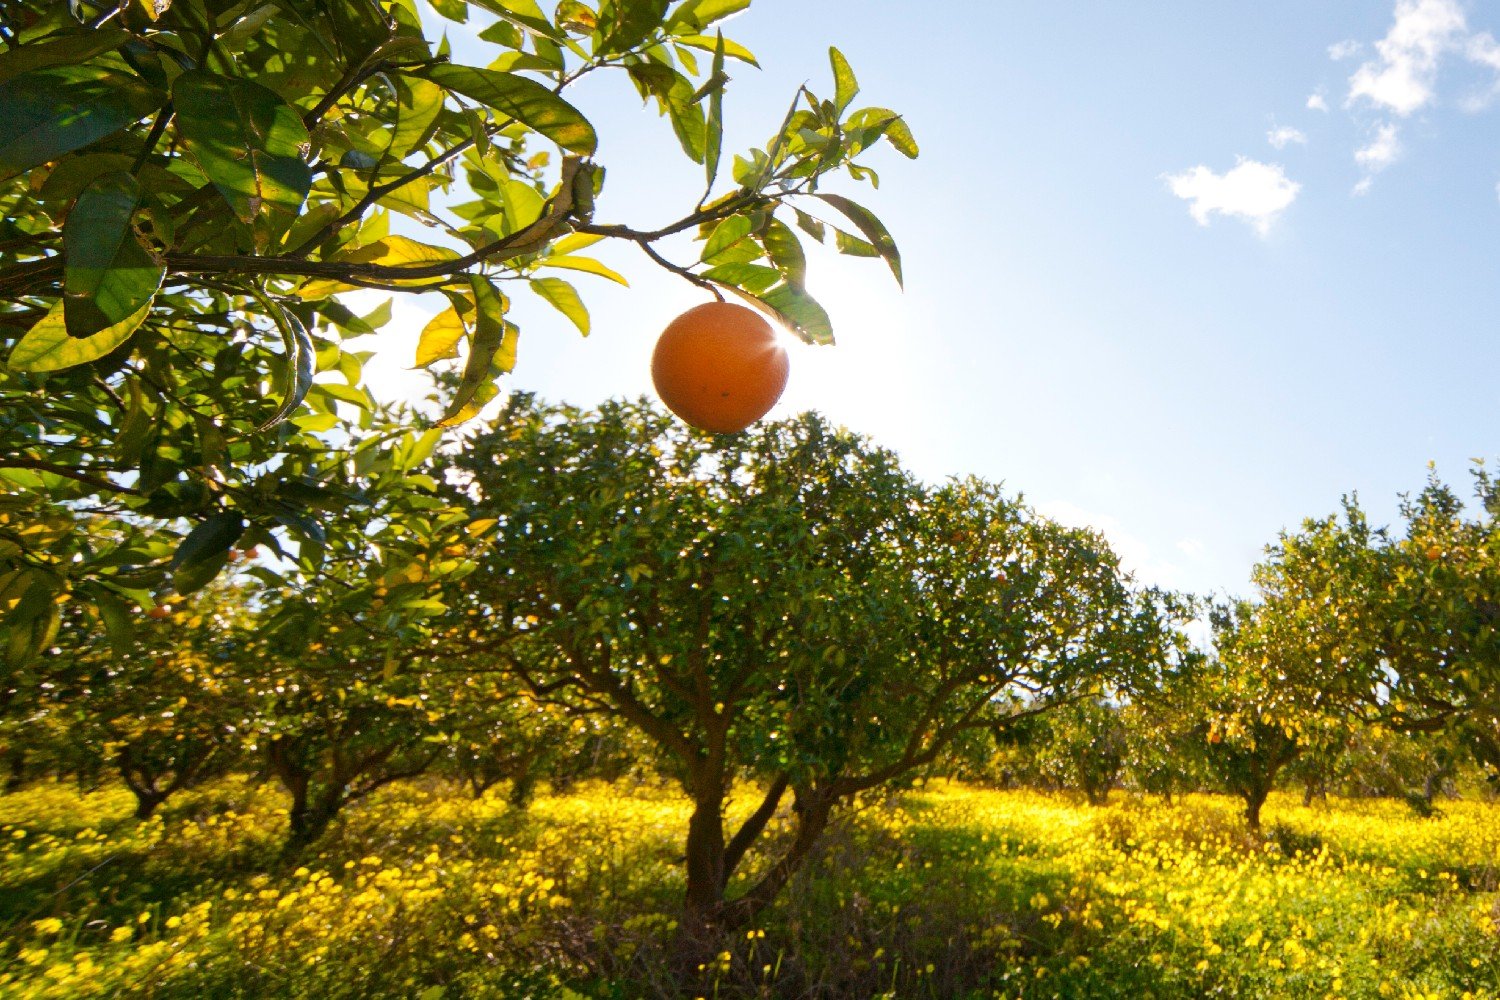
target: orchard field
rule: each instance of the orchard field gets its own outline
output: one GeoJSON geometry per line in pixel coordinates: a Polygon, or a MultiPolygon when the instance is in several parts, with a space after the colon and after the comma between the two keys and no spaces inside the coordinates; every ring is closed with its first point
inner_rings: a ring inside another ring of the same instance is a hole
{"type": "MultiPolygon", "coordinates": [[[[1500,804],[1450,800],[1426,820],[1393,801],[1271,797],[1264,837],[1247,836],[1238,808],[1223,796],[1194,794],[1173,801],[1119,794],[1099,808],[1064,795],[994,790],[938,780],[887,798],[862,802],[831,830],[825,855],[797,878],[783,905],[723,946],[698,979],[704,996],[1077,997],[1500,997],[1500,804]]],[[[590,782],[517,808],[496,792],[476,800],[440,783],[392,787],[351,813],[319,850],[295,863],[277,861],[284,810],[264,786],[229,779],[184,795],[151,821],[135,822],[128,794],[44,783],[2,798],[0,995],[8,997],[620,997],[673,995],[665,951],[683,891],[678,831],[687,816],[679,795],[652,784],[590,782]]],[[[730,811],[748,811],[752,796],[737,795],[730,811]]],[[[786,836],[784,816],[767,833],[786,836]]]]}
{"type": "MultiPolygon", "coordinates": [[[[1368,267],[1441,220],[1425,202],[1411,225],[1323,246],[1276,241],[1230,259],[1240,298],[1194,300],[1226,283],[1169,262],[1163,236],[1102,181],[1015,162],[1042,144],[990,117],[1061,74],[1054,58],[1089,41],[1151,77],[1151,98],[1096,117],[1118,134],[1199,136],[1201,121],[1137,129],[1146,106],[1216,90],[1132,35],[1149,16],[1104,5],[1030,43],[1010,5],[764,4],[725,0],[2,0],[0,50],[0,998],[674,998],[1283,997],[1500,998],[1500,478],[1477,457],[1462,482],[1371,479],[1337,457],[1491,453],[1494,388],[1443,376],[1434,358],[1483,376],[1497,310],[1413,269],[1384,282],[1368,267]],[[1093,496],[1136,502],[1189,560],[1265,532],[1250,577],[1184,576],[1095,526],[1128,518],[1048,516],[1093,496]],[[1371,289],[1463,303],[1484,345],[1427,341],[1458,323],[1351,287],[1318,307],[1276,283],[1330,284],[1311,267],[1256,271],[1294,247],[1304,260],[1356,263],[1371,289]],[[1370,391],[1354,409],[1331,394],[1399,340],[1422,344],[1419,370],[1456,410],[1440,428],[1416,395],[1370,391]],[[841,269],[863,267],[915,292],[910,323],[841,269]],[[833,344],[835,322],[857,348],[827,368],[792,360],[833,344]],[[1041,64],[1005,83],[999,38],[1041,64]],[[1082,223],[1119,217],[1139,244],[1089,236],[1082,223]],[[1346,317],[1359,349],[1323,342],[1322,317],[1346,317]],[[882,217],[926,242],[909,267],[882,217]],[[931,133],[895,108],[921,89],[931,133]],[[1057,351],[1061,368],[1026,363],[1026,341],[1057,351]],[[1297,304],[1284,319],[1244,308],[1263,299],[1297,304]],[[1074,341],[1049,299],[1081,309],[1074,341]],[[1193,494],[1194,529],[1162,502],[1193,494]],[[593,331],[587,362],[555,349],[593,331]],[[854,61],[817,24],[852,33],[854,61]],[[1360,505],[1372,480],[1397,502],[1360,505]],[[550,355],[554,381],[519,363],[550,355]]],[[[1086,108],[1059,96],[1051,121],[1072,165],[1131,171],[1202,226],[1221,213],[1263,239],[1303,185],[1243,155],[1224,176],[1077,145],[1086,108]]],[[[1383,99],[1402,120],[1429,100],[1439,55],[1500,69],[1500,45],[1452,0],[1398,0],[1394,28],[1352,76],[1344,110],[1383,99]]],[[[1362,120],[1359,196],[1418,132],[1362,120]]],[[[1283,122],[1266,139],[1289,156],[1326,147],[1283,122]]],[[[1213,56],[1244,31],[1172,47],[1213,56]]],[[[1135,94],[1112,69],[1089,94],[1135,94]]],[[[1317,83],[1306,110],[1340,104],[1317,83]]],[[[1341,208],[1375,213],[1382,193],[1341,208]]]]}

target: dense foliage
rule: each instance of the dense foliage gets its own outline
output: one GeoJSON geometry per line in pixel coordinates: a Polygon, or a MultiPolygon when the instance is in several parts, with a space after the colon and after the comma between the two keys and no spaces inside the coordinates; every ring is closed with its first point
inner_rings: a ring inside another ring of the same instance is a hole
{"type": "Polygon", "coordinates": [[[806,292],[802,238],[833,240],[842,252],[883,258],[900,279],[897,248],[874,214],[819,184],[833,173],[874,180],[857,157],[881,141],[912,157],[917,144],[895,111],[853,105],[859,87],[845,58],[832,51],[833,97],[802,88],[765,146],[734,155],[722,147],[727,62],[754,63],[754,56],[715,28],[749,0],[604,0],[596,8],[571,0],[545,11],[532,0],[442,0],[425,25],[415,0],[153,0],[149,2],[21,0],[6,4],[0,42],[0,344],[0,611],[6,662],[15,666],[49,645],[58,624],[58,596],[99,606],[112,628],[130,609],[194,592],[225,567],[229,549],[265,546],[313,574],[329,541],[327,511],[380,498],[395,518],[422,507],[424,490],[406,474],[435,443],[418,418],[378,413],[361,374],[369,355],[347,343],[386,322],[390,304],[358,317],[337,296],[355,288],[445,295],[448,307],[422,332],[415,363],[444,375],[441,424],[462,422],[499,393],[496,380],[514,366],[519,329],[507,316],[516,295],[539,296],[588,333],[589,312],[565,273],[626,280],[583,250],[605,239],[639,246],[652,260],[717,294],[739,294],[813,342],[832,339],[827,315],[806,292]],[[594,127],[569,98],[578,79],[604,71],[667,115],[683,154],[703,167],[703,190],[685,195],[682,216],[639,229],[602,217],[608,204],[594,127]],[[444,28],[468,23],[487,64],[465,65],[451,55],[444,28]],[[698,239],[696,262],[674,265],[653,245],[679,233],[698,239]],[[95,510],[123,525],[103,535],[83,529],[78,510],[95,510]]]}

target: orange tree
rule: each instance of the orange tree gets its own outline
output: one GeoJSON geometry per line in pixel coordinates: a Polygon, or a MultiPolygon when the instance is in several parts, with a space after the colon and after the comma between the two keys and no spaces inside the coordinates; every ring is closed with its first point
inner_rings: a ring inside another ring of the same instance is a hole
{"type": "Polygon", "coordinates": [[[31,767],[76,775],[87,784],[112,771],[136,796],[136,818],[147,818],[174,793],[235,766],[242,760],[251,707],[243,681],[242,660],[255,649],[247,591],[242,583],[221,580],[157,618],[139,614],[111,631],[103,628],[93,608],[69,604],[56,641],[16,691],[4,728],[17,749],[29,754],[31,767]]]}
{"type": "Polygon", "coordinates": [[[1475,469],[1475,503],[1469,511],[1456,492],[1432,475],[1422,491],[1401,501],[1402,531],[1373,526],[1355,498],[1346,498],[1342,516],[1306,521],[1299,531],[1285,534],[1256,573],[1268,622],[1273,620],[1288,644],[1303,650],[1300,674],[1321,686],[1333,703],[1370,721],[1407,733],[1450,733],[1493,771],[1500,774],[1500,555],[1500,490],[1481,465],[1475,469]]]}
{"type": "Polygon", "coordinates": [[[361,354],[346,342],[383,324],[388,307],[358,317],[337,296],[353,288],[442,293],[450,306],[422,334],[417,363],[451,373],[444,422],[459,422],[496,394],[495,379],[513,366],[519,330],[507,315],[515,295],[538,295],[587,331],[588,312],[564,273],[620,277],[582,250],[603,239],[626,243],[692,281],[745,295],[815,342],[830,338],[827,317],[804,289],[805,261],[796,230],[852,254],[883,257],[899,275],[899,258],[885,227],[858,203],[819,187],[833,173],[874,180],[858,157],[881,140],[910,157],[917,148],[900,116],[882,107],[855,107],[856,76],[835,50],[831,97],[802,88],[764,146],[733,156],[722,144],[727,68],[755,58],[715,27],[749,0],[571,0],[544,8],[534,0],[439,0],[425,17],[415,0],[12,0],[0,25],[0,481],[0,639],[12,667],[48,645],[58,598],[139,603],[141,593],[191,592],[223,568],[229,549],[276,540],[293,551],[324,546],[324,509],[360,499],[340,444],[371,433],[353,415],[370,407],[361,354]],[[634,226],[601,217],[609,203],[593,125],[571,98],[577,80],[609,74],[665,114],[683,154],[703,167],[704,182],[677,217],[634,226]],[[76,524],[80,508],[134,520],[154,544],[102,552],[76,524]],[[482,66],[453,59],[447,31],[477,32],[482,66]],[[699,239],[695,261],[670,262],[658,243],[681,233],[699,239]]]}
{"type": "Polygon", "coordinates": [[[480,636],[441,655],[463,654],[464,670],[508,672],[544,701],[626,722],[653,744],[694,803],[685,838],[684,954],[693,955],[718,931],[741,926],[769,904],[814,851],[837,805],[936,760],[964,733],[1005,727],[1154,668],[1175,656],[1177,645],[1160,595],[1134,592],[1102,538],[1048,522],[980,480],[925,486],[903,470],[894,455],[812,416],[766,425],[746,435],[716,437],[688,430],[645,403],[611,403],[589,413],[514,396],[493,426],[474,436],[454,458],[455,504],[468,504],[484,550],[453,602],[479,611],[480,636]],[[748,865],[771,817],[790,795],[793,836],[748,865]],[[760,782],[760,803],[734,826],[725,815],[733,783],[746,778],[760,782]]]}
{"type": "Polygon", "coordinates": [[[1195,746],[1210,770],[1230,793],[1244,800],[1246,822],[1252,830],[1260,830],[1263,805],[1286,768],[1313,748],[1322,748],[1342,742],[1345,724],[1335,692],[1340,679],[1331,669],[1322,668],[1323,658],[1285,630],[1283,621],[1264,605],[1241,601],[1212,607],[1209,616],[1214,638],[1214,651],[1179,697],[1186,697],[1197,720],[1192,730],[1195,746]]]}

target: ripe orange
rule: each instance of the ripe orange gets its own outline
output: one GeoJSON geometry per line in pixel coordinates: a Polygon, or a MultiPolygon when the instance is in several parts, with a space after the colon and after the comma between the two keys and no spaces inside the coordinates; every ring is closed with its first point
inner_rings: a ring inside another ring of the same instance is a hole
{"type": "Polygon", "coordinates": [[[164,605],[155,605],[146,611],[146,615],[150,618],[158,620],[169,618],[171,615],[171,607],[164,605]]]}
{"type": "Polygon", "coordinates": [[[731,433],[743,430],[771,409],[784,391],[789,371],[789,359],[770,324],[752,309],[732,303],[710,302],[691,308],[672,321],[658,338],[652,358],[652,378],[659,396],[669,409],[689,424],[714,433],[731,433]]]}

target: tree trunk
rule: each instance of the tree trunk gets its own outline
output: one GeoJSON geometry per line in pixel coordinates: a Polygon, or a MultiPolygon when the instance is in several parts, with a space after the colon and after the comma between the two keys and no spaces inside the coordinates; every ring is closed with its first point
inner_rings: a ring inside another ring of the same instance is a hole
{"type": "Polygon", "coordinates": [[[294,854],[320,839],[339,812],[343,802],[343,788],[330,785],[320,794],[311,797],[304,793],[299,804],[294,802],[295,809],[289,816],[289,836],[284,848],[285,853],[294,854]]]}
{"type": "Polygon", "coordinates": [[[7,750],[7,775],[4,788],[6,793],[16,792],[26,783],[26,757],[25,748],[18,746],[13,746],[7,750]]]}
{"type": "Polygon", "coordinates": [[[318,825],[309,801],[312,772],[297,757],[295,749],[288,740],[278,737],[269,742],[267,750],[268,767],[291,797],[288,813],[288,834],[283,846],[283,854],[293,854],[312,842],[327,824],[327,817],[318,825]]]}
{"type": "Polygon", "coordinates": [[[711,924],[723,900],[725,841],[722,820],[723,795],[721,791],[707,790],[697,796],[690,820],[686,848],[686,888],[684,904],[687,923],[696,927],[711,924]]]}
{"type": "Polygon", "coordinates": [[[1246,805],[1245,814],[1247,824],[1252,832],[1259,832],[1261,828],[1261,811],[1270,791],[1269,783],[1250,783],[1241,792],[1246,805]]]}
{"type": "Polygon", "coordinates": [[[742,927],[776,897],[787,876],[798,867],[819,832],[804,831],[805,821],[799,821],[799,838],[788,855],[797,854],[795,859],[784,858],[742,898],[726,904],[725,893],[733,873],[772,818],[789,784],[785,774],[775,777],[759,805],[726,842],[723,823],[723,807],[726,789],[721,781],[711,777],[695,798],[694,814],[690,817],[685,859],[687,874],[683,919],[680,923],[673,961],[684,983],[717,951],[722,933],[742,927]],[[768,885],[779,868],[786,871],[768,885]],[[806,832],[808,845],[798,846],[806,832]]]}
{"type": "Polygon", "coordinates": [[[128,745],[120,750],[117,760],[118,769],[123,780],[137,800],[133,818],[142,821],[150,818],[156,809],[166,798],[169,792],[157,788],[155,779],[136,764],[128,745]]]}
{"type": "Polygon", "coordinates": [[[160,804],[165,799],[164,795],[132,789],[136,794],[137,803],[134,813],[134,818],[143,821],[149,819],[160,804]]]}

